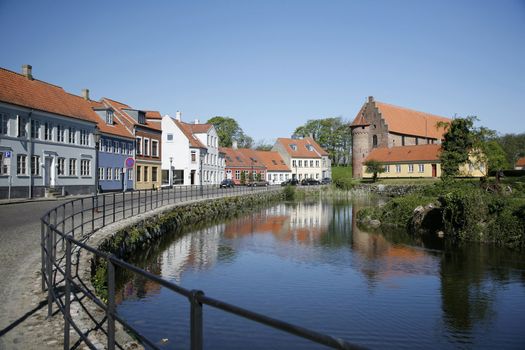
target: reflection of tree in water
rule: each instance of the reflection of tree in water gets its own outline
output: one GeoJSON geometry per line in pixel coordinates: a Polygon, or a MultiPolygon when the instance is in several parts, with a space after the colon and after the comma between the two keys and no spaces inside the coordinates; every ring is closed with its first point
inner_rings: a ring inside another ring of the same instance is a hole
{"type": "Polygon", "coordinates": [[[495,314],[493,306],[498,289],[502,289],[516,271],[523,270],[525,264],[519,254],[501,248],[471,243],[461,247],[455,247],[447,246],[441,261],[441,283],[442,305],[445,323],[455,332],[463,332],[470,331],[476,323],[490,321],[495,314]]]}

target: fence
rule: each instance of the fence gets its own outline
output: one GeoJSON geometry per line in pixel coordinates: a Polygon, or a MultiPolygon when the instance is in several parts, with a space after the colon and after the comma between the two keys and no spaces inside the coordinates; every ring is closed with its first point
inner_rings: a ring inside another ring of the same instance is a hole
{"type": "Polygon", "coordinates": [[[105,318],[99,321],[83,306],[84,310],[97,325],[96,329],[102,331],[107,339],[107,349],[112,350],[120,346],[115,339],[115,326],[117,322],[130,331],[146,346],[153,349],[158,349],[157,345],[120,317],[116,311],[115,296],[115,267],[119,267],[137,274],[187,298],[190,304],[190,339],[191,349],[203,349],[203,309],[204,305],[260,323],[332,348],[345,349],[362,349],[360,347],[340,339],[304,328],[235,306],[207,296],[201,290],[188,290],[130,264],[107,253],[89,246],[86,242],[89,237],[101,227],[166,205],[203,199],[239,195],[246,195],[269,191],[279,191],[281,186],[221,188],[215,185],[206,186],[184,186],[154,190],[147,190],[119,193],[113,193],[72,200],[50,210],[41,218],[41,286],[43,291],[47,291],[48,305],[48,317],[53,316],[53,305],[57,306],[64,319],[64,349],[75,348],[84,343],[91,349],[97,348],[89,338],[89,331],[82,330],[71,316],[71,304],[75,301],[82,305],[81,300],[88,298],[105,313],[105,318]],[[108,268],[107,279],[108,299],[104,302],[96,296],[79,274],[79,257],[82,250],[106,260],[108,268]],[[72,347],[70,340],[71,328],[78,337],[72,347]]]}

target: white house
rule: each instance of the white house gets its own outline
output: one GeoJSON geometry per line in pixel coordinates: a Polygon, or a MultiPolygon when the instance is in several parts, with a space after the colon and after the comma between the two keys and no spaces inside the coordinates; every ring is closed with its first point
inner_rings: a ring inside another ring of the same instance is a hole
{"type": "Polygon", "coordinates": [[[266,168],[267,181],[271,184],[280,184],[285,181],[291,179],[291,170],[289,166],[287,166],[280,154],[278,152],[270,151],[256,151],[257,158],[259,158],[266,168]]]}

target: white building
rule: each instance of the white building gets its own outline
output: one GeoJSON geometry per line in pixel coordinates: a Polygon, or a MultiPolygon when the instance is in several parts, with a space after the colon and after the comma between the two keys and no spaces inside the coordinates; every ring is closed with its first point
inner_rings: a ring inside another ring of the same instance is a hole
{"type": "Polygon", "coordinates": [[[165,115],[162,119],[162,181],[163,185],[195,185],[218,184],[222,180],[224,172],[224,156],[219,152],[218,145],[218,137],[214,126],[210,124],[199,124],[197,120],[192,124],[186,123],[181,121],[181,115],[178,111],[175,118],[165,115]],[[170,172],[172,180],[170,181],[170,172]]]}
{"type": "Polygon", "coordinates": [[[291,179],[291,169],[286,164],[281,156],[278,152],[272,151],[256,151],[256,155],[264,165],[266,169],[267,181],[272,185],[281,183],[291,179]]]}

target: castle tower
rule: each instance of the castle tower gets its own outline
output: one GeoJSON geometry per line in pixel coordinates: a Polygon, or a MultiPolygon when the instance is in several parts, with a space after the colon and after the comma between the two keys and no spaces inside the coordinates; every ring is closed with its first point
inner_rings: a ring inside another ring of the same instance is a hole
{"type": "MultiPolygon", "coordinates": [[[[366,102],[350,126],[352,130],[352,174],[354,178],[363,178],[363,163],[370,151],[370,123],[365,118],[366,102]]],[[[369,97],[369,103],[373,102],[373,97],[369,97]]]]}

